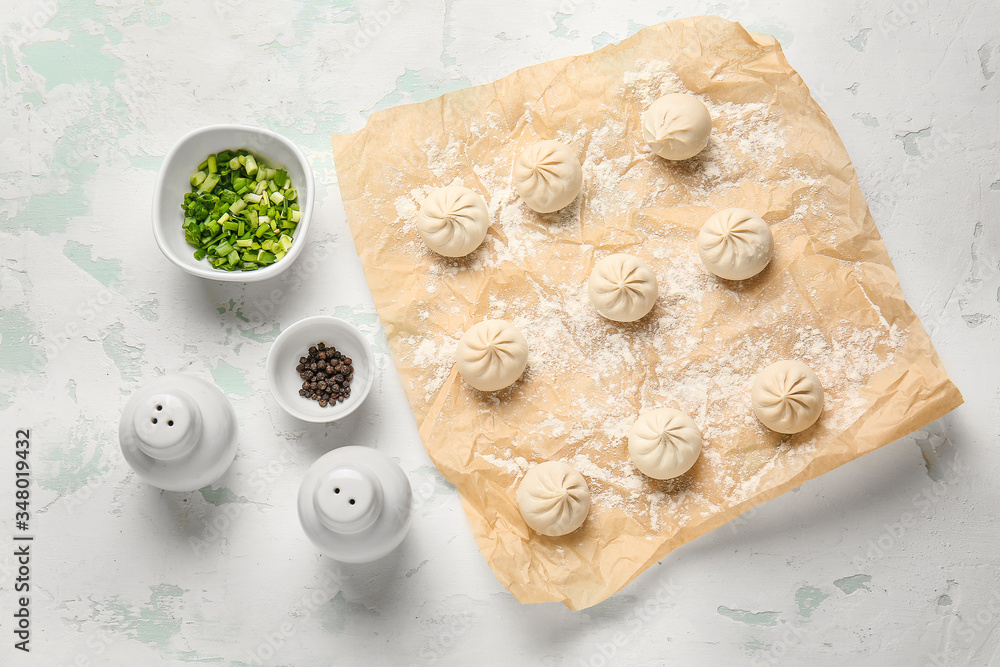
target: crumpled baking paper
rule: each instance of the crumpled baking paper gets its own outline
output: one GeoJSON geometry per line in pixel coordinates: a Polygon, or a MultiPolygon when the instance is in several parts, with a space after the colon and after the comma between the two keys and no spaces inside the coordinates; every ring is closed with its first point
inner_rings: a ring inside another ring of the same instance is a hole
{"type": "Polygon", "coordinates": [[[375,113],[359,133],[332,137],[338,178],[354,240],[424,444],[436,467],[459,491],[479,547],[498,579],[522,602],[560,601],[577,610],[604,600],[674,549],[769,499],[934,421],[963,402],[915,314],[906,303],[842,142],[775,40],[717,17],[696,17],[650,26],[616,46],[519,70],[494,83],[375,113]],[[738,284],[715,279],[700,267],[693,239],[712,211],[730,206],[752,208],[767,220],[776,238],[776,257],[761,275],[738,284]],[[533,534],[520,518],[514,496],[526,468],[548,459],[568,460],[586,475],[594,497],[592,512],[581,530],[557,539],[533,534]],[[817,371],[826,389],[826,409],[817,425],[794,437],[771,433],[754,420],[748,395],[756,371],[779,358],[800,358],[817,371]],[[690,413],[705,434],[705,450],[693,469],[683,477],[662,482],[643,477],[627,459],[626,431],[639,412],[663,404],[690,413]],[[532,348],[527,374],[508,390],[485,395],[464,385],[451,360],[455,342],[467,327],[486,317],[504,317],[522,328],[532,348]],[[411,218],[424,195],[451,182],[470,186],[487,200],[493,221],[486,243],[466,259],[450,260],[423,247],[411,218]],[[510,167],[525,145],[551,137],[575,146],[584,164],[584,194],[567,210],[546,216],[531,213],[511,192],[510,167]],[[586,279],[596,260],[615,251],[642,256],[658,274],[661,295],[652,313],[638,323],[621,325],[601,320],[586,301],[586,279]],[[685,163],[669,163],[651,155],[641,138],[640,113],[658,94],[677,91],[697,93],[713,112],[713,139],[705,153],[685,163]]]}

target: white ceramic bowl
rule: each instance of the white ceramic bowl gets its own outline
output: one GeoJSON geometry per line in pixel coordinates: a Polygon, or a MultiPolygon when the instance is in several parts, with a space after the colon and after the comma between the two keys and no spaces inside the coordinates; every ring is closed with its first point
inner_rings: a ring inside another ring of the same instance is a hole
{"type": "Polygon", "coordinates": [[[369,342],[355,326],[341,319],[329,316],[312,316],[296,322],[281,332],[270,348],[266,363],[266,375],[269,388],[276,401],[290,414],[301,420],[317,423],[336,421],[354,412],[369,394],[374,378],[374,356],[369,342]],[[341,403],[321,407],[317,401],[298,395],[303,381],[296,370],[300,357],[307,356],[309,348],[321,341],[352,359],[354,375],[350,385],[351,395],[341,403]]]}
{"type": "Polygon", "coordinates": [[[265,129],[236,125],[214,125],[198,129],[184,136],[168,153],[159,172],[153,197],[152,220],[154,237],[161,251],[172,262],[193,275],[219,281],[246,282],[260,281],[277,275],[289,268],[303,249],[309,228],[315,195],[315,187],[312,169],[298,146],[278,134],[265,129]],[[286,169],[296,193],[302,216],[293,234],[293,244],[285,256],[274,264],[251,271],[227,271],[215,269],[205,259],[197,260],[193,257],[194,250],[184,238],[182,205],[185,193],[191,192],[190,177],[209,154],[224,150],[241,148],[248,150],[269,167],[286,169]]]}

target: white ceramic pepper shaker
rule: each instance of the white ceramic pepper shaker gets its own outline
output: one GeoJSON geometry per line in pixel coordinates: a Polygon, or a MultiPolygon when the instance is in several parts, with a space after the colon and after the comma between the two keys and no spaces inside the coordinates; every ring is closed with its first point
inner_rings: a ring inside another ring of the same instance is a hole
{"type": "Polygon", "coordinates": [[[165,490],[185,492],[199,489],[212,483],[223,475],[234,459],[238,438],[238,428],[235,410],[219,388],[203,379],[186,375],[167,375],[152,381],[135,393],[126,404],[119,423],[119,438],[123,456],[138,476],[152,485],[165,490]]]}
{"type": "Polygon", "coordinates": [[[329,452],[314,462],[307,471],[300,487],[298,498],[298,514],[305,533],[320,551],[338,561],[353,563],[369,562],[387,555],[401,543],[408,530],[411,517],[412,490],[405,472],[389,457],[372,448],[360,446],[344,446],[329,452]]]}

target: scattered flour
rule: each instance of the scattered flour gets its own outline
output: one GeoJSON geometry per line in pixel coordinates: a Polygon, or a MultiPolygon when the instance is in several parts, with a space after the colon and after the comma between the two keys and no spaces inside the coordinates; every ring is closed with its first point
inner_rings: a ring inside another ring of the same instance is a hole
{"type": "Polygon", "coordinates": [[[517,460],[499,457],[492,454],[482,454],[477,452],[475,456],[502,470],[511,477],[518,480],[522,477],[528,466],[522,467],[518,464],[517,460]]]}
{"type": "Polygon", "coordinates": [[[423,146],[432,185],[465,184],[484,195],[493,222],[485,243],[465,259],[448,259],[432,254],[407,224],[431,187],[413,189],[393,202],[403,236],[393,239],[397,264],[422,280],[426,298],[401,305],[406,329],[389,337],[401,365],[417,371],[407,390],[418,418],[424,415],[453,369],[455,344],[464,327],[481,318],[508,318],[524,332],[531,349],[527,377],[498,397],[461,403],[486,425],[498,418],[494,410],[514,392],[521,392],[520,434],[473,453],[508,477],[512,489],[530,466],[546,458],[536,448],[539,438],[558,443],[558,456],[572,463],[589,480],[595,513],[619,511],[659,532],[668,532],[750,499],[762,486],[801,470],[817,452],[822,434],[839,433],[856,421],[869,404],[863,391],[872,376],[889,366],[906,337],[879,314],[876,325],[834,320],[810,306],[814,294],[779,269],[739,285],[726,285],[704,272],[694,249],[694,235],[711,209],[739,205],[752,196],[779,239],[791,245],[809,222],[830,215],[821,175],[788,167],[784,121],[777,106],[764,102],[716,102],[702,95],[715,125],[709,147],[693,160],[669,164],[653,155],[635,131],[640,111],[666,92],[689,92],[665,61],[642,61],[623,76],[619,97],[630,102],[628,117],[607,116],[599,126],[558,133],[556,138],[580,149],[584,178],[583,195],[562,211],[541,216],[524,206],[511,186],[510,167],[520,147],[542,137],[531,136],[532,119],[545,114],[544,108],[526,104],[519,127],[528,128],[517,146],[506,139],[512,130],[502,117],[488,113],[472,122],[469,132],[507,147],[497,155],[469,157],[474,148],[453,137],[442,146],[432,137],[423,146]],[[818,426],[799,437],[779,437],[757,423],[750,406],[750,389],[756,370],[782,357],[800,358],[817,372],[826,390],[826,406],[818,426]],[[661,482],[643,476],[627,458],[626,435],[638,412],[661,405],[675,406],[693,416],[704,434],[705,448],[693,474],[661,482]],[[652,313],[638,323],[616,324],[597,316],[588,300],[586,280],[595,258],[620,250],[644,256],[657,273],[660,295],[652,313]],[[551,388],[573,387],[557,398],[565,404],[551,405],[551,388]],[[773,297],[779,287],[787,299],[773,297]]]}

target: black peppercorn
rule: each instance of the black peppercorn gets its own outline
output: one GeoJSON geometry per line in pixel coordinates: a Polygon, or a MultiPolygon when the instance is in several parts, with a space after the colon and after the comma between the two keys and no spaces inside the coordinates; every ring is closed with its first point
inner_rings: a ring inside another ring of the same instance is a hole
{"type": "Polygon", "coordinates": [[[321,341],[315,345],[309,347],[307,356],[300,357],[296,370],[303,382],[298,394],[318,402],[322,408],[344,402],[351,394],[349,383],[353,380],[353,370],[352,360],[337,350],[321,341]]]}

